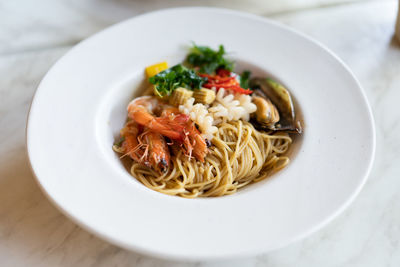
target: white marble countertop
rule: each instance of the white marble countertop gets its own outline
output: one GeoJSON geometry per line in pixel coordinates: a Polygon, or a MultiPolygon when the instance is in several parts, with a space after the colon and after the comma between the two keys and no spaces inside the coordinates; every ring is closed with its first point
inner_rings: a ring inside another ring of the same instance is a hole
{"type": "Polygon", "coordinates": [[[321,266],[328,267],[355,266],[372,267],[379,266],[396,267],[400,265],[400,111],[398,103],[400,99],[400,45],[393,40],[397,1],[350,1],[331,0],[271,1],[252,0],[248,2],[236,0],[232,1],[186,1],[182,0],[164,1],[159,0],[71,1],[0,1],[0,266],[232,266],[289,266],[306,267],[321,266]],[[232,261],[184,263],[159,260],[127,251],[105,242],[81,229],[59,212],[46,198],[36,184],[29,168],[25,150],[25,123],[30,102],[38,84],[50,66],[76,43],[104,27],[140,13],[160,8],[180,5],[213,5],[233,8],[261,14],[300,30],[320,41],[336,53],[349,65],[364,86],[375,116],[377,133],[377,151],[375,164],[367,184],[349,208],[325,228],[305,239],[280,250],[253,258],[232,261]]]}

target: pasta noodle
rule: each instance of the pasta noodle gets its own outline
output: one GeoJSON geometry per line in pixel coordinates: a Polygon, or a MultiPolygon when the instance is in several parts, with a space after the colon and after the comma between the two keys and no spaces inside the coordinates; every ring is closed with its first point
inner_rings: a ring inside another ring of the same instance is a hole
{"type": "Polygon", "coordinates": [[[244,121],[239,120],[224,123],[220,125],[212,141],[213,145],[203,164],[193,158],[189,158],[180,151],[172,157],[171,165],[167,172],[161,175],[154,170],[134,161],[131,167],[131,174],[146,186],[156,191],[171,195],[176,195],[189,198],[227,195],[235,192],[240,188],[250,183],[257,182],[264,179],[271,174],[285,167],[289,162],[289,158],[283,155],[288,149],[292,141],[288,134],[284,133],[276,133],[272,135],[256,130],[252,124],[244,121]]]}

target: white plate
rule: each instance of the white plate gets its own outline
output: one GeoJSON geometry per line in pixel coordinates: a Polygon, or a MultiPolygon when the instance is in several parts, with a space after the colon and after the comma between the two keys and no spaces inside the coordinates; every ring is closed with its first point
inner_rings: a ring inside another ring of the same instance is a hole
{"type": "Polygon", "coordinates": [[[31,165],[41,187],[54,204],[81,226],[109,241],[125,248],[160,257],[194,260],[249,256],[261,253],[284,246],[315,231],[331,220],[351,202],[364,184],[373,160],[375,144],[375,134],[372,115],[365,96],[358,82],[345,65],[328,50],[307,37],[283,26],[256,16],[228,10],[208,8],[179,8],[159,11],[137,17],[109,28],[82,42],[56,63],[41,82],[31,106],[27,130],[27,144],[31,165]],[[242,62],[241,66],[257,66],[254,71],[275,76],[290,88],[304,116],[305,128],[303,138],[296,142],[291,164],[272,178],[250,186],[231,196],[193,200],[169,196],[150,190],[131,177],[111,148],[114,140],[126,117],[125,107],[144,78],[144,66],[166,60],[172,65],[183,60],[191,41],[214,47],[222,43],[235,59],[242,62]]]}

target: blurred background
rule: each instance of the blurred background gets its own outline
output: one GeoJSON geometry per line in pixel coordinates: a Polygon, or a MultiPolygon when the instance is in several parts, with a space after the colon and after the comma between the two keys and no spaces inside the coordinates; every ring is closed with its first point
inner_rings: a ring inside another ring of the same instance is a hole
{"type": "Polygon", "coordinates": [[[206,266],[298,266],[302,267],[319,266],[329,267],[372,266],[400,267],[400,140],[400,112],[398,106],[400,95],[400,47],[394,38],[398,1],[392,0],[227,0],[63,0],[56,1],[46,0],[31,1],[26,0],[0,0],[0,266],[206,266]],[[211,6],[228,8],[254,13],[290,26],[311,36],[332,50],[351,68],[365,89],[375,117],[378,143],[375,164],[367,184],[350,208],[322,230],[303,240],[282,249],[252,258],[232,261],[187,263],[159,260],[124,250],[103,241],[81,229],[54,208],[37,186],[31,173],[25,151],[25,123],[31,100],[40,81],[51,66],[75,44],[108,26],[139,14],[159,9],[179,6],[211,6]]]}
{"type": "MultiPolygon", "coordinates": [[[[249,0],[245,1],[239,0],[88,0],[84,1],[76,0],[63,0],[59,1],[45,0],[36,1],[22,0],[10,1],[2,0],[0,5],[1,17],[1,37],[0,53],[16,52],[28,49],[36,49],[73,44],[102,29],[115,23],[139,14],[163,8],[185,6],[211,6],[229,8],[272,17],[302,11],[317,9],[326,9],[337,7],[369,5],[372,1],[379,6],[389,6],[392,2],[392,7],[385,11],[379,12],[379,15],[393,18],[395,11],[394,1],[379,0],[375,1],[367,0],[282,0],[278,1],[268,0],[249,0]]],[[[342,20],[339,14],[326,14],[322,21],[314,24],[314,28],[323,28],[327,22],[333,23],[342,20]]],[[[354,12],[351,17],[355,20],[360,19],[364,16],[354,9],[348,8],[348,12],[354,12]]]]}

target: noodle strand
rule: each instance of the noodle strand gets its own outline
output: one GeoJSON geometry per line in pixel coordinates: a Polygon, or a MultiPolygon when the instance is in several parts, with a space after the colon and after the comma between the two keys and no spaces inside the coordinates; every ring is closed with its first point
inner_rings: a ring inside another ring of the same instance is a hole
{"type": "Polygon", "coordinates": [[[287,133],[280,133],[270,134],[256,130],[251,123],[240,120],[222,123],[218,126],[219,130],[215,134],[212,140],[213,145],[210,149],[204,163],[202,163],[186,156],[179,150],[171,159],[171,165],[166,173],[161,175],[152,169],[135,162],[133,162],[130,173],[146,186],[156,191],[171,195],[176,195],[189,198],[212,196],[219,196],[231,194],[235,192],[240,188],[250,183],[262,180],[285,167],[289,162],[289,158],[284,155],[293,141],[287,133]]]}

